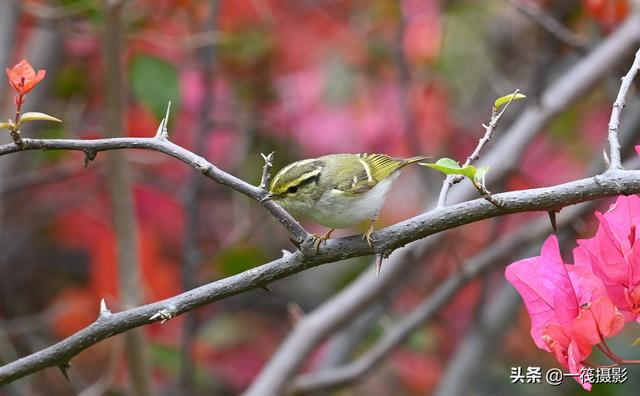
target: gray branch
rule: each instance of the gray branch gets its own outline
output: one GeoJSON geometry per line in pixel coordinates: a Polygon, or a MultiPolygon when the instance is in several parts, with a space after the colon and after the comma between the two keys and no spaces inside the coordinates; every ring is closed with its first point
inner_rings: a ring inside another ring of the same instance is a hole
{"type": "Polygon", "coordinates": [[[620,144],[618,138],[618,132],[620,121],[620,114],[625,105],[625,99],[628,91],[635,76],[640,68],[640,50],[637,50],[633,64],[626,75],[622,78],[622,82],[613,107],[608,128],[608,140],[610,148],[610,168],[621,168],[621,163],[620,144]]]}
{"type": "MultiPolygon", "coordinates": [[[[296,394],[306,394],[348,385],[365,379],[389,354],[413,332],[436,315],[443,306],[449,302],[454,295],[472,280],[502,264],[525,246],[536,243],[550,233],[549,221],[543,217],[532,224],[528,223],[516,232],[498,241],[488,249],[484,250],[470,259],[456,272],[435,289],[427,298],[404,317],[387,330],[380,340],[358,359],[348,364],[319,372],[300,375],[294,380],[291,391],[296,394]]],[[[589,203],[571,208],[561,219],[558,225],[564,225],[583,215],[593,207],[589,203]]]]}
{"type": "MultiPolygon", "coordinates": [[[[252,396],[282,393],[285,387],[317,345],[336,329],[356,316],[362,309],[385,293],[388,288],[407,278],[415,266],[416,258],[438,243],[440,234],[413,244],[392,255],[378,280],[373,273],[366,272],[346,288],[303,318],[287,337],[246,393],[252,396]]],[[[605,75],[630,51],[635,48],[640,40],[640,14],[634,14],[581,60],[577,62],[543,92],[538,103],[530,104],[489,152],[484,157],[484,163],[491,165],[491,181],[501,181],[520,161],[521,155],[530,140],[557,114],[565,109],[605,75]]],[[[478,194],[469,183],[461,183],[453,192],[451,200],[459,202],[478,194]]]]}
{"type": "MultiPolygon", "coordinates": [[[[370,246],[358,235],[329,241],[317,254],[311,254],[312,250],[295,252],[266,264],[161,301],[105,316],[100,316],[94,323],[57,344],[8,364],[0,368],[0,384],[5,384],[41,369],[66,362],[78,353],[104,339],[131,329],[151,323],[151,316],[158,320],[179,315],[211,302],[252,289],[262,287],[276,280],[318,265],[371,254],[370,246]]],[[[518,212],[557,210],[566,206],[615,195],[640,193],[640,171],[615,169],[600,175],[551,187],[510,192],[495,195],[506,204],[499,208],[483,199],[477,199],[432,211],[375,232],[372,236],[375,245],[388,250],[393,250],[408,243],[442,231],[481,220],[518,212]]]]}
{"type": "MultiPolygon", "coordinates": [[[[87,157],[92,158],[97,152],[122,149],[146,149],[161,152],[177,159],[183,162],[197,170],[207,177],[219,183],[227,186],[257,201],[261,199],[266,193],[260,188],[252,185],[234,176],[223,171],[202,157],[188,150],[165,139],[153,138],[114,138],[85,140],[63,139],[23,139],[23,145],[19,146],[13,143],[0,146],[0,156],[26,150],[68,150],[83,151],[87,157]]],[[[267,201],[262,204],[287,230],[294,239],[301,242],[307,240],[310,236],[304,228],[291,216],[287,212],[272,201],[267,201]]]]}
{"type": "MultiPolygon", "coordinates": [[[[165,320],[217,300],[252,289],[264,286],[273,281],[315,266],[348,258],[373,254],[372,248],[358,236],[329,241],[316,255],[312,249],[304,249],[237,275],[220,280],[159,302],[145,305],[110,315],[102,315],[91,325],[55,345],[0,367],[0,384],[7,383],[43,368],[66,363],[73,356],[92,345],[106,338],[157,320],[165,320]]],[[[391,251],[411,242],[442,231],[488,218],[526,211],[547,211],[578,203],[621,194],[640,193],[640,171],[612,169],[602,175],[546,188],[518,191],[494,195],[505,204],[498,208],[482,198],[431,211],[374,233],[373,240],[377,251],[391,251]]],[[[528,133],[513,133],[515,140],[527,139],[555,114],[573,100],[615,63],[626,50],[640,38],[640,16],[634,15],[602,45],[542,97],[542,108],[525,111],[520,123],[513,127],[523,129],[528,133]]],[[[183,161],[213,180],[228,186],[256,200],[263,198],[263,190],[222,171],[207,161],[183,148],[165,140],[149,138],[116,138],[118,139],[69,140],[25,139],[23,147],[12,144],[0,146],[0,155],[26,150],[43,149],[80,150],[91,156],[100,151],[130,148],[143,148],[162,152],[183,161]]],[[[263,204],[288,230],[299,241],[309,240],[309,234],[290,216],[273,202],[263,204]]],[[[510,161],[502,158],[493,171],[509,165],[510,161]]],[[[501,144],[510,144],[515,142],[505,139],[501,144]]],[[[518,155],[514,152],[511,156],[514,162],[518,155]]]]}

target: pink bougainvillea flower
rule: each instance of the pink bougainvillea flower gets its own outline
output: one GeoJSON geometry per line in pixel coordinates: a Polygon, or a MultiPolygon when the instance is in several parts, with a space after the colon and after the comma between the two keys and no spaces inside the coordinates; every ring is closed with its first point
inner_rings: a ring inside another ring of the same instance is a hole
{"type": "Polygon", "coordinates": [[[20,95],[24,95],[34,88],[45,77],[46,71],[44,70],[40,70],[36,73],[34,69],[30,63],[24,59],[10,69],[8,67],[6,71],[10,84],[16,91],[20,95]]]}
{"type": "Polygon", "coordinates": [[[637,195],[619,197],[606,213],[596,213],[600,223],[596,235],[592,238],[578,241],[578,246],[574,250],[574,255],[577,265],[590,269],[602,282],[609,297],[625,316],[628,321],[640,321],[640,246],[637,228],[640,223],[640,199],[637,195]]]}
{"type": "MultiPolygon", "coordinates": [[[[565,264],[560,255],[558,243],[555,236],[550,236],[544,244],[540,256],[521,260],[508,266],[505,272],[507,280],[512,283],[522,297],[531,319],[531,336],[538,347],[552,353],[561,364],[572,373],[579,373],[584,361],[591,353],[592,347],[602,341],[602,337],[613,336],[621,330],[624,324],[624,317],[616,308],[606,294],[604,286],[587,267],[565,264]]],[[[574,377],[586,389],[591,389],[591,384],[581,382],[579,377],[574,377]]]]}

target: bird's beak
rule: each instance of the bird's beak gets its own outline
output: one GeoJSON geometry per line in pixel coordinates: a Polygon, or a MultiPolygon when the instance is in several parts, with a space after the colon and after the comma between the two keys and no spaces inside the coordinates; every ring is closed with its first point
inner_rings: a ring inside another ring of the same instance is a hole
{"type": "Polygon", "coordinates": [[[261,199],[260,198],[259,203],[263,203],[272,200],[274,197],[274,195],[270,193],[269,193],[261,199]]]}

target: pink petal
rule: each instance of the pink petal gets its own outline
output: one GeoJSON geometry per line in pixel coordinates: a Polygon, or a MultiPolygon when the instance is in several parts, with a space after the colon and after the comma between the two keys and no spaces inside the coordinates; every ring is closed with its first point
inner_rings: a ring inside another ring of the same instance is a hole
{"type": "Polygon", "coordinates": [[[558,244],[556,237],[552,235],[547,240],[542,247],[541,256],[521,260],[508,266],[505,272],[506,279],[515,287],[522,297],[531,319],[531,334],[537,346],[545,350],[549,350],[542,337],[544,328],[551,324],[556,324],[569,327],[578,313],[578,306],[574,290],[568,275],[567,269],[560,256],[558,244]]]}
{"type": "MultiPolygon", "coordinates": [[[[625,247],[629,247],[629,236],[631,228],[640,223],[640,198],[636,195],[631,195],[627,196],[619,196],[616,201],[603,216],[605,217],[610,228],[617,237],[620,240],[624,243],[625,247]]],[[[632,243],[638,238],[634,237],[631,242],[632,243]]]]}
{"type": "MultiPolygon", "coordinates": [[[[572,340],[569,346],[567,354],[568,356],[568,366],[570,372],[575,374],[579,374],[581,369],[585,366],[582,364],[583,360],[589,355],[585,355],[583,351],[575,340],[572,340]]],[[[578,375],[574,379],[586,390],[590,391],[592,387],[592,383],[583,383],[578,375]]]]}
{"type": "Polygon", "coordinates": [[[580,307],[598,300],[603,296],[606,295],[605,287],[600,279],[594,275],[590,268],[576,265],[567,265],[567,270],[577,298],[577,302],[580,307]]]}
{"type": "Polygon", "coordinates": [[[605,296],[582,309],[579,316],[575,320],[572,329],[573,333],[579,334],[587,339],[590,345],[595,345],[601,342],[604,337],[612,336],[618,333],[624,325],[625,320],[623,315],[617,310],[609,298],[605,296]]]}
{"type": "Polygon", "coordinates": [[[626,283],[627,279],[628,267],[625,258],[625,252],[629,250],[628,242],[624,245],[626,238],[619,239],[609,224],[608,218],[596,211],[596,215],[601,222],[594,238],[597,246],[597,255],[598,259],[597,263],[602,271],[610,278],[619,283],[626,283]]]}

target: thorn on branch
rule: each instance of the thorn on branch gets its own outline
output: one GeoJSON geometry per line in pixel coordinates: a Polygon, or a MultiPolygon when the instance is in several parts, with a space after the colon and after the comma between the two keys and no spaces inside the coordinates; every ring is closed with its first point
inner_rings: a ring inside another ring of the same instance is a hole
{"type": "MultiPolygon", "coordinates": [[[[298,241],[290,237],[289,238],[289,239],[292,243],[297,249],[298,250],[300,250],[301,246],[301,243],[298,241]]],[[[284,256],[284,249],[283,251],[283,258],[284,256]]]]}
{"type": "Polygon", "coordinates": [[[68,371],[71,367],[71,363],[70,362],[66,362],[57,366],[62,374],[69,383],[71,383],[70,377],[69,376],[68,371]]]}
{"type": "Polygon", "coordinates": [[[169,101],[167,107],[166,113],[164,118],[161,121],[156,132],[155,136],[157,139],[166,140],[168,139],[168,128],[167,128],[170,112],[171,105],[171,101],[169,101]]]}
{"type": "Polygon", "coordinates": [[[84,162],[84,164],[83,162],[85,168],[88,167],[89,162],[94,161],[97,155],[97,151],[89,150],[84,150],[85,155],[84,162]]]}
{"type": "Polygon", "coordinates": [[[379,278],[379,273],[380,273],[384,257],[383,256],[381,253],[376,255],[376,278],[379,278]]]}
{"type": "Polygon", "coordinates": [[[150,317],[151,322],[152,321],[160,319],[160,323],[163,324],[169,320],[176,316],[175,309],[174,307],[169,307],[171,308],[166,308],[159,311],[150,317]]]}
{"type": "Polygon", "coordinates": [[[558,234],[557,224],[557,220],[556,217],[557,211],[551,210],[547,212],[549,217],[550,222],[553,230],[556,235],[558,234]]]}
{"type": "Polygon", "coordinates": [[[392,252],[391,250],[384,250],[384,251],[378,254],[376,254],[376,277],[378,278],[381,270],[382,264],[384,259],[388,258],[392,252]]]}
{"type": "Polygon", "coordinates": [[[107,306],[104,298],[102,298],[100,302],[100,307],[99,318],[104,318],[108,317],[113,314],[112,313],[108,308],[107,306]]]}

